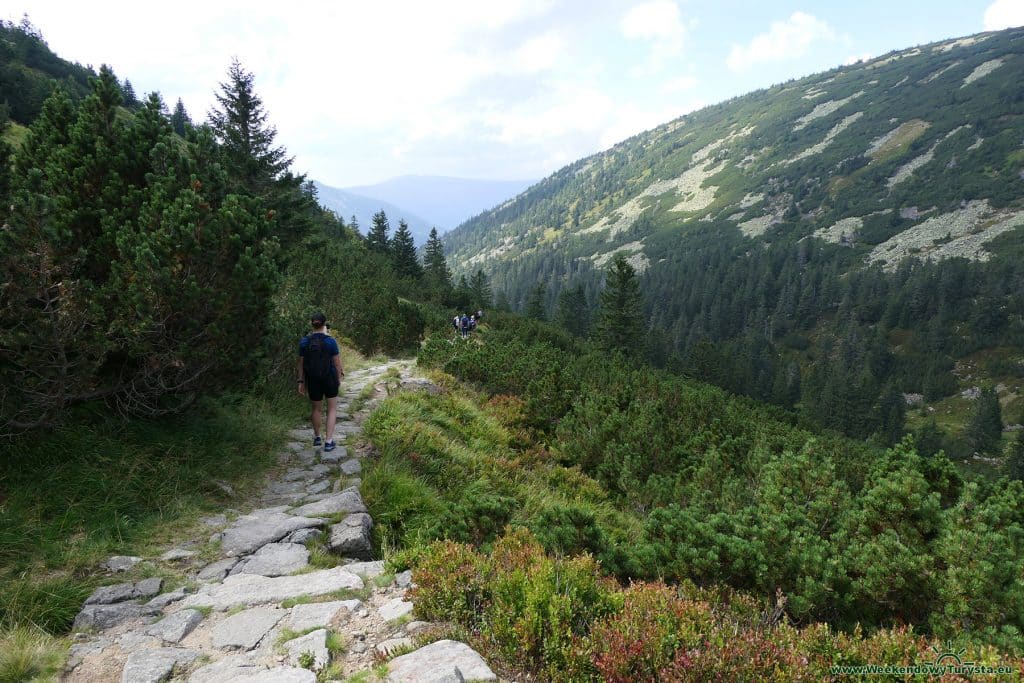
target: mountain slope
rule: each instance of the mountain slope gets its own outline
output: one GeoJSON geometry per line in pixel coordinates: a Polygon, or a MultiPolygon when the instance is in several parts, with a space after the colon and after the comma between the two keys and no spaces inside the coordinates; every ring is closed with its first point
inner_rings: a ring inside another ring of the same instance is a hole
{"type": "Polygon", "coordinates": [[[382,200],[360,195],[346,190],[325,185],[317,181],[313,181],[317,191],[318,200],[321,205],[337,214],[348,223],[354,214],[358,221],[360,230],[364,235],[369,230],[373,214],[383,210],[388,217],[392,235],[398,227],[399,220],[404,219],[408,225],[416,243],[421,246],[426,240],[434,224],[403,207],[382,200]]]}
{"type": "MultiPolygon", "coordinates": [[[[538,283],[545,286],[549,311],[563,288],[581,283],[593,303],[611,255],[622,250],[642,276],[654,361],[673,363],[730,388],[785,404],[819,402],[825,389],[848,401],[859,374],[867,375],[859,402],[876,409],[883,389],[948,396],[966,373],[961,362],[980,350],[1005,347],[1008,365],[993,378],[1022,375],[1022,299],[1014,288],[1022,276],[1024,198],[1024,30],[1015,29],[917,47],[742,96],[680,118],[571,165],[445,236],[453,267],[464,272],[482,268],[517,307],[538,283]],[[825,367],[840,355],[843,377],[825,367]],[[873,352],[884,361],[864,370],[873,352]]],[[[836,403],[820,410],[855,415],[859,410],[836,403]]],[[[842,425],[845,432],[870,433],[870,426],[842,425]]]]}
{"type": "Polygon", "coordinates": [[[377,184],[346,188],[349,192],[407,207],[415,213],[426,217],[443,232],[455,227],[468,219],[513,197],[536,181],[503,181],[459,178],[438,176],[407,175],[394,178],[377,184]]]}
{"type": "Polygon", "coordinates": [[[9,108],[9,115],[12,120],[23,125],[29,124],[41,110],[42,104],[55,85],[60,84],[72,99],[79,100],[89,92],[88,78],[96,76],[94,72],[76,63],[72,63],[60,58],[50,50],[39,31],[25,20],[18,24],[0,20],[0,92],[3,100],[9,108]]]}

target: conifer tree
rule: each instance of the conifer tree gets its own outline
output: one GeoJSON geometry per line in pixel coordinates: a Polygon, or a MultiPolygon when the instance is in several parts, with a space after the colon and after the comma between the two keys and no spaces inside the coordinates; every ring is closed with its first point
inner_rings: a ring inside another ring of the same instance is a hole
{"type": "Polygon", "coordinates": [[[12,180],[10,228],[0,233],[0,265],[7,276],[0,298],[0,432],[57,424],[69,405],[104,399],[128,414],[156,415],[184,408],[204,390],[223,388],[225,382],[236,382],[252,360],[235,358],[228,339],[242,323],[260,336],[276,274],[271,255],[275,246],[267,241],[266,213],[256,199],[225,193],[224,168],[209,130],[205,130],[187,147],[174,143],[163,103],[155,93],[131,118],[122,114],[120,84],[106,66],[92,82],[92,92],[76,109],[59,89],[46,102],[17,161],[12,180]]]}
{"type": "Polygon", "coordinates": [[[1024,481],[1024,429],[1017,432],[1016,436],[1010,446],[1005,465],[1005,470],[1007,475],[1011,480],[1024,481]]]}
{"type": "Polygon", "coordinates": [[[883,389],[879,397],[878,412],[879,427],[878,432],[884,445],[892,445],[899,441],[903,434],[905,415],[905,402],[902,395],[893,383],[888,383],[883,389]]]}
{"type": "Polygon", "coordinates": [[[645,331],[642,319],[641,298],[635,270],[626,260],[625,256],[618,254],[613,260],[611,267],[606,278],[605,287],[601,294],[601,303],[597,318],[597,337],[602,346],[611,351],[617,351],[630,355],[642,348],[645,331]]]}
{"type": "Polygon", "coordinates": [[[400,218],[399,226],[392,241],[392,257],[396,273],[399,277],[410,278],[418,280],[423,276],[423,269],[418,259],[414,239],[405,220],[400,218]]]}
{"type": "Polygon", "coordinates": [[[991,455],[997,453],[1000,445],[1002,426],[1001,407],[996,393],[993,387],[985,387],[976,401],[970,420],[965,433],[965,442],[972,453],[987,454],[991,455]]]}
{"type": "Polygon", "coordinates": [[[477,310],[483,310],[490,309],[492,305],[492,293],[489,281],[483,271],[478,269],[469,282],[469,287],[471,294],[471,307],[477,310]]]}
{"type": "Polygon", "coordinates": [[[264,109],[262,101],[254,91],[254,75],[244,69],[236,58],[229,67],[227,81],[220,84],[220,92],[215,95],[219,106],[209,112],[210,124],[228,159],[232,171],[238,178],[245,190],[261,197],[268,193],[273,183],[287,171],[292,161],[283,147],[275,146],[276,128],[268,124],[268,114],[264,109]]]}
{"type": "Polygon", "coordinates": [[[353,213],[350,219],[349,226],[356,234],[360,234],[359,231],[359,224],[357,216],[353,213]]]}
{"type": "Polygon", "coordinates": [[[389,254],[391,251],[391,241],[389,235],[390,228],[388,219],[384,211],[380,210],[372,216],[372,224],[367,236],[367,243],[370,249],[382,254],[389,254]]]}
{"type": "Polygon", "coordinates": [[[215,95],[219,106],[209,112],[209,121],[226,161],[234,191],[252,195],[263,201],[266,212],[273,220],[271,228],[285,246],[295,243],[303,236],[310,233],[319,210],[313,198],[301,189],[306,177],[293,174],[289,169],[292,161],[283,147],[275,146],[276,129],[268,123],[268,115],[254,89],[254,75],[244,70],[236,58],[229,68],[227,81],[220,84],[220,92],[215,95]]]}
{"type": "Polygon", "coordinates": [[[181,98],[178,98],[170,119],[171,126],[175,133],[183,137],[185,137],[187,130],[193,125],[181,98]]]}
{"type": "Polygon", "coordinates": [[[124,106],[130,109],[137,109],[141,104],[130,81],[126,78],[121,88],[124,106]]]}
{"type": "Polygon", "coordinates": [[[575,288],[567,288],[560,293],[556,311],[555,320],[558,325],[575,336],[584,337],[588,334],[590,326],[590,313],[584,289],[582,284],[578,284],[575,288]]]}
{"type": "Polygon", "coordinates": [[[467,312],[471,305],[472,294],[468,283],[464,274],[459,279],[459,281],[454,290],[452,297],[452,302],[456,308],[467,312]]]}
{"type": "Polygon", "coordinates": [[[915,449],[920,456],[930,457],[935,455],[942,451],[944,446],[945,436],[944,432],[939,427],[934,417],[930,417],[927,421],[916,430],[913,435],[915,449]]]}
{"type": "Polygon", "coordinates": [[[452,277],[444,255],[444,246],[438,235],[436,228],[432,228],[424,249],[424,266],[427,289],[430,298],[435,301],[443,303],[448,301],[452,293],[452,277]]]}
{"type": "Polygon", "coordinates": [[[543,321],[547,320],[546,300],[546,288],[544,283],[540,282],[535,285],[531,291],[525,307],[524,315],[529,318],[543,321]]]}

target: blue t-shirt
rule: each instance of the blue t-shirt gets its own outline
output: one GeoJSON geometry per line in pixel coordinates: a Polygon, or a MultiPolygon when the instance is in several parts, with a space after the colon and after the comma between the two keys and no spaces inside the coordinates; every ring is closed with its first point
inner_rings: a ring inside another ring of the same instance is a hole
{"type": "MultiPolygon", "coordinates": [[[[335,339],[323,333],[312,333],[300,339],[299,346],[299,356],[305,358],[306,352],[309,346],[310,338],[315,335],[321,335],[324,339],[324,345],[332,358],[341,352],[335,339]]],[[[331,365],[331,372],[337,379],[337,373],[333,362],[331,365]]]]}

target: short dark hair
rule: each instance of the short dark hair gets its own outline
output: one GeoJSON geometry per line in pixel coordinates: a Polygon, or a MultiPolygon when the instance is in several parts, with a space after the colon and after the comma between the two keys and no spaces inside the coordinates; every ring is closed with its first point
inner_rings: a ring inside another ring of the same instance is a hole
{"type": "Polygon", "coordinates": [[[314,325],[319,326],[326,324],[326,317],[324,313],[320,312],[312,315],[310,320],[314,325]]]}

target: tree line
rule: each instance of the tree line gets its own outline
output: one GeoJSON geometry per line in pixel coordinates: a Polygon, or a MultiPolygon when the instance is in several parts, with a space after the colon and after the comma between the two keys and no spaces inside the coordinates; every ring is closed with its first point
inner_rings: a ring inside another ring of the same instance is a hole
{"type": "MultiPolygon", "coordinates": [[[[193,124],[180,101],[172,114],[158,93],[149,94],[133,108],[125,86],[106,65],[89,82],[89,94],[77,102],[59,82],[54,83],[20,148],[0,141],[0,260],[4,275],[0,298],[0,419],[3,433],[56,425],[80,404],[105,404],[123,414],[153,416],[184,410],[201,395],[248,384],[269,374],[300,332],[314,295],[295,277],[313,278],[314,253],[329,262],[359,263],[369,250],[356,233],[317,204],[311,183],[291,169],[292,159],[275,141],[276,131],[254,87],[254,77],[235,60],[217,93],[217,103],[204,123],[193,124]],[[301,290],[306,299],[288,299],[301,290]]],[[[346,301],[346,311],[359,307],[362,326],[341,329],[358,337],[361,350],[404,348],[414,343],[423,327],[421,317],[400,305],[390,264],[369,271],[351,266],[324,288],[373,289],[364,302],[346,301]]],[[[2,118],[0,132],[10,124],[2,118]]]]}

